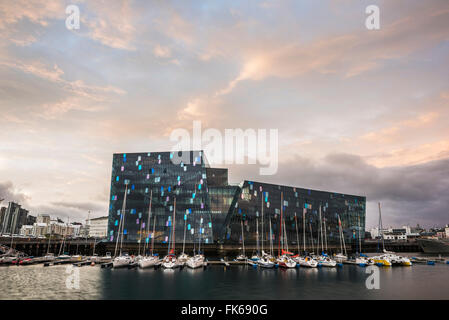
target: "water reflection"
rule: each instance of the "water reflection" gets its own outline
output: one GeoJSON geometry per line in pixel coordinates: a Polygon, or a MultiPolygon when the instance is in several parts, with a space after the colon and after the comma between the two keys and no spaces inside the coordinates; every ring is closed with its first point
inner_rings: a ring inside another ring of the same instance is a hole
{"type": "Polygon", "coordinates": [[[435,266],[417,265],[410,267],[401,267],[379,268],[380,290],[368,290],[364,284],[370,274],[366,273],[368,269],[349,265],[339,268],[258,269],[244,266],[234,266],[226,268],[219,266],[211,266],[206,269],[152,269],[103,269],[89,266],[78,268],[80,275],[80,290],[71,290],[66,288],[66,266],[43,267],[39,265],[0,268],[0,299],[337,299],[449,299],[449,265],[437,264],[435,266]]]}

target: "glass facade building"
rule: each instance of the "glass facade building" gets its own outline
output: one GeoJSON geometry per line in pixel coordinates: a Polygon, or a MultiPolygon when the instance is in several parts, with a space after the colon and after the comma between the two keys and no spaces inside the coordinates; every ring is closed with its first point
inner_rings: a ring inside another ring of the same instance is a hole
{"type": "Polygon", "coordinates": [[[321,211],[321,227],[326,230],[325,235],[328,245],[338,244],[340,240],[339,235],[338,218],[340,217],[346,244],[350,245],[358,235],[358,231],[364,235],[365,221],[365,197],[248,181],[244,181],[238,186],[228,184],[228,169],[210,168],[202,151],[189,151],[185,162],[174,161],[177,155],[171,152],[114,154],[113,158],[108,226],[108,239],[114,242],[117,238],[120,220],[124,212],[124,242],[151,241],[154,236],[154,242],[165,243],[172,240],[173,228],[176,242],[182,243],[185,235],[186,243],[210,243],[239,244],[242,240],[242,223],[244,235],[245,245],[255,244],[263,239],[265,247],[270,245],[270,221],[272,238],[275,248],[286,238],[289,246],[303,245],[304,236],[308,248],[318,242],[321,211]],[[282,218],[283,237],[279,237],[281,229],[281,212],[282,218]],[[126,207],[122,211],[126,189],[126,207]],[[150,199],[152,204],[151,217],[149,222],[150,199]]]}
{"type": "Polygon", "coordinates": [[[113,156],[108,227],[108,237],[110,241],[116,241],[121,217],[124,212],[124,225],[123,229],[124,241],[149,241],[154,237],[155,242],[167,243],[174,233],[176,242],[183,242],[185,229],[185,243],[213,243],[221,232],[215,226],[215,220],[220,230],[236,188],[228,185],[227,178],[227,169],[215,169],[209,167],[202,151],[189,151],[188,161],[177,163],[173,160],[177,155],[171,152],[117,154],[113,156]],[[126,191],[126,204],[123,213],[123,205],[126,191]],[[150,199],[151,201],[151,218],[149,222],[150,199]]]}
{"type": "Polygon", "coordinates": [[[283,243],[296,252],[298,248],[303,251],[305,238],[305,244],[308,250],[316,248],[319,241],[321,248],[321,242],[335,246],[340,244],[339,221],[340,217],[345,244],[350,245],[353,241],[358,240],[358,234],[364,235],[365,225],[365,197],[321,191],[249,181],[243,181],[235,194],[228,214],[226,218],[224,232],[222,236],[224,243],[242,243],[242,223],[245,245],[256,244],[258,238],[260,247],[263,241],[264,248],[269,248],[271,242],[275,250],[283,243]]]}

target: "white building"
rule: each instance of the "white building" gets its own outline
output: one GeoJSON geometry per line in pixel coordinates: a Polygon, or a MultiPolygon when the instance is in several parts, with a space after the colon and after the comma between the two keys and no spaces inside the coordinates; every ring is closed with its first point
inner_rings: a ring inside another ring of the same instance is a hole
{"type": "Polygon", "coordinates": [[[39,214],[36,219],[36,223],[42,223],[49,224],[51,219],[49,215],[47,214],[39,214]]]}
{"type": "Polygon", "coordinates": [[[90,218],[90,222],[89,237],[101,238],[105,238],[107,236],[108,224],[108,216],[103,217],[91,219],[90,218]]]}
{"type": "Polygon", "coordinates": [[[37,236],[35,237],[44,236],[46,235],[48,231],[48,227],[47,223],[34,223],[33,226],[32,235],[37,236]]]}
{"type": "Polygon", "coordinates": [[[445,230],[446,238],[449,238],[449,225],[446,225],[445,230]]]}
{"type": "MultiPolygon", "coordinates": [[[[410,238],[415,238],[419,236],[420,235],[416,233],[412,233],[411,230],[410,226],[403,226],[400,228],[392,228],[394,227],[386,228],[382,229],[382,233],[385,240],[398,241],[406,241],[410,238]]],[[[372,239],[377,239],[375,238],[380,237],[379,228],[378,229],[377,227],[370,230],[371,235],[372,239]]]]}
{"type": "Polygon", "coordinates": [[[22,225],[20,231],[20,235],[25,236],[32,236],[33,234],[33,225],[22,225]]]}

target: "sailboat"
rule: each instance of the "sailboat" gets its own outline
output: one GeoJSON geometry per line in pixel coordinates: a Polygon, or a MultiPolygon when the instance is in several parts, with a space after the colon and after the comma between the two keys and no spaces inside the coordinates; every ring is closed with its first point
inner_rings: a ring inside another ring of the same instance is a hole
{"type": "Polygon", "coordinates": [[[242,243],[242,247],[243,249],[242,254],[238,255],[235,260],[238,261],[247,261],[248,259],[245,254],[244,236],[243,221],[243,216],[242,214],[241,221],[241,229],[242,243]]]}
{"type": "Polygon", "coordinates": [[[340,243],[340,253],[336,254],[335,256],[335,260],[340,263],[347,260],[348,258],[346,250],[342,228],[340,217],[338,214],[339,231],[340,243]]]}
{"type": "Polygon", "coordinates": [[[360,266],[363,267],[374,264],[374,262],[373,260],[368,258],[364,255],[362,253],[362,244],[360,232],[360,216],[358,216],[358,250],[359,252],[355,259],[355,263],[360,266]]]}
{"type": "Polygon", "coordinates": [[[69,261],[72,257],[69,255],[65,254],[65,244],[68,231],[68,228],[69,220],[68,218],[62,243],[57,257],[56,256],[56,260],[61,261],[69,261]]]}
{"type": "Polygon", "coordinates": [[[259,243],[259,239],[258,222],[258,215],[256,218],[256,254],[253,255],[250,260],[257,262],[260,258],[259,243]]]}
{"type": "Polygon", "coordinates": [[[279,246],[281,242],[282,242],[282,250],[279,250],[277,261],[279,267],[286,268],[292,268],[296,267],[296,262],[289,256],[293,253],[288,252],[288,243],[285,225],[285,221],[283,219],[283,192],[281,192],[281,212],[280,219],[279,246]],[[287,250],[284,250],[284,238],[287,248],[287,250]],[[284,224],[284,229],[283,226],[283,222],[284,224]],[[282,237],[282,241],[281,240],[282,237]]]}
{"type": "MultiPolygon", "coordinates": [[[[299,246],[299,237],[297,221],[296,222],[296,228],[298,247],[298,254],[295,256],[293,258],[297,264],[298,264],[302,267],[315,268],[318,266],[318,262],[311,257],[307,255],[306,254],[306,248],[305,219],[305,211],[303,211],[303,246],[304,256],[301,256],[299,246]]],[[[295,216],[296,218],[296,214],[295,212],[295,216]]]]}
{"type": "MultiPolygon", "coordinates": [[[[262,194],[261,212],[262,218],[262,229],[261,250],[261,257],[255,262],[262,268],[274,268],[275,264],[275,260],[272,255],[271,251],[270,254],[265,253],[264,250],[263,244],[264,242],[263,238],[264,234],[264,223],[263,206],[264,208],[263,201],[263,192],[262,194]]],[[[271,222],[271,218],[270,221],[270,242],[272,248],[272,237],[271,222]]]]}
{"type": "Polygon", "coordinates": [[[184,231],[183,246],[182,253],[179,255],[178,260],[181,265],[184,265],[187,261],[189,258],[189,257],[185,252],[185,248],[186,232],[186,228],[187,224],[186,223],[187,219],[187,215],[185,213],[184,218],[185,223],[184,226],[184,231]]]}
{"type": "MultiPolygon", "coordinates": [[[[336,262],[336,261],[330,258],[324,251],[323,231],[323,227],[321,213],[321,206],[320,204],[319,211],[319,221],[320,225],[321,245],[321,254],[318,258],[318,262],[321,266],[326,267],[335,267],[337,263],[336,262]]],[[[325,237],[326,241],[326,250],[327,248],[327,237],[325,237]]],[[[325,230],[324,233],[326,232],[325,230]]]]}
{"type": "Polygon", "coordinates": [[[204,264],[205,258],[203,254],[201,254],[201,249],[200,251],[201,245],[201,238],[202,230],[201,226],[202,226],[203,219],[202,216],[200,220],[199,237],[199,244],[198,253],[193,255],[192,257],[188,257],[187,261],[186,262],[187,267],[194,269],[202,267],[204,264]]]}
{"type": "MultiPolygon", "coordinates": [[[[375,263],[380,266],[392,266],[392,264],[389,256],[379,255],[372,257],[372,258],[374,262],[375,263]]],[[[379,213],[379,222],[378,226],[379,232],[381,236],[382,245],[383,249],[383,252],[387,252],[385,249],[383,233],[382,219],[381,216],[381,209],[380,202],[378,203],[379,213]]]]}
{"type": "Polygon", "coordinates": [[[145,253],[147,242],[148,239],[148,243],[149,241],[149,229],[151,221],[152,205],[152,191],[151,189],[150,195],[149,214],[148,212],[147,230],[146,235],[147,233],[147,240],[145,242],[143,250],[144,253],[144,257],[143,257],[139,260],[138,265],[142,269],[155,266],[160,264],[160,260],[158,255],[154,255],[153,253],[154,243],[155,229],[156,223],[156,215],[154,215],[153,230],[151,237],[152,239],[151,255],[146,255],[145,253]]]}
{"type": "Polygon", "coordinates": [[[171,238],[169,241],[168,254],[163,258],[162,262],[162,266],[167,269],[171,269],[175,268],[180,267],[180,265],[175,254],[175,245],[176,241],[175,237],[176,215],[176,196],[174,199],[174,203],[173,224],[173,230],[171,238]],[[171,250],[170,247],[170,242],[174,243],[173,244],[173,248],[171,250]]]}
{"type": "Polygon", "coordinates": [[[125,183],[124,201],[123,201],[121,213],[120,217],[120,221],[118,230],[114,255],[113,264],[113,268],[117,268],[128,267],[133,261],[132,257],[131,257],[126,253],[122,253],[123,241],[124,229],[124,225],[126,209],[126,201],[127,197],[128,183],[125,183]],[[119,241],[120,243],[120,249],[118,257],[117,252],[119,241]]]}
{"type": "Polygon", "coordinates": [[[397,255],[394,252],[388,251],[385,248],[383,232],[382,220],[381,215],[381,206],[379,201],[378,205],[379,209],[379,231],[381,235],[382,244],[383,252],[384,254],[378,256],[372,257],[373,260],[376,264],[385,266],[400,265],[406,266],[410,266],[413,264],[412,263],[409,258],[397,255]]]}

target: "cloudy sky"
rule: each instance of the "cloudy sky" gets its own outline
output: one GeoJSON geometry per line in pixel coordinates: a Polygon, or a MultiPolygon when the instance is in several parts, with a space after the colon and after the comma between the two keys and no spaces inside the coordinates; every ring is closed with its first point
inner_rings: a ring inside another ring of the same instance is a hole
{"type": "Polygon", "coordinates": [[[363,1],[359,0],[307,1],[110,1],[0,1],[0,198],[19,201],[34,214],[47,213],[79,220],[86,219],[88,210],[95,216],[107,215],[112,157],[113,152],[167,151],[171,149],[170,134],[176,128],[192,129],[192,120],[200,120],[204,128],[279,129],[279,169],[276,175],[260,177],[255,165],[230,165],[230,181],[236,182],[243,178],[367,196],[368,228],[377,225],[377,202],[382,202],[384,225],[441,225],[449,222],[449,1],[442,0],[363,1]],[[365,28],[365,7],[374,3],[380,7],[380,30],[371,31],[365,28]],[[70,3],[80,7],[80,30],[67,30],[65,9],[70,3]]]}

